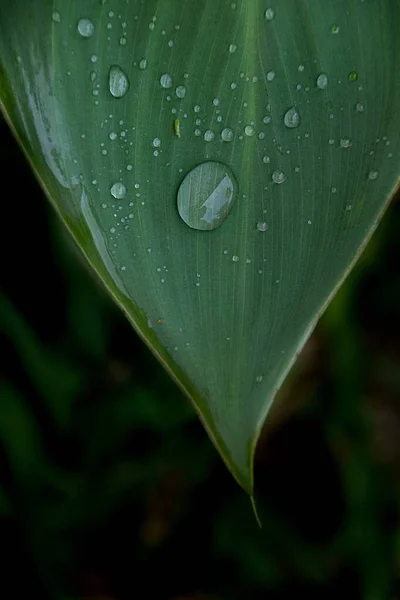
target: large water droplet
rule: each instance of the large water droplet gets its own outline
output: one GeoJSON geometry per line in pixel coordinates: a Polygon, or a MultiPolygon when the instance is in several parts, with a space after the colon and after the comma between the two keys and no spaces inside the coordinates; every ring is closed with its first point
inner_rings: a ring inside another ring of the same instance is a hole
{"type": "Polygon", "coordinates": [[[299,126],[300,122],[300,115],[296,108],[294,107],[290,107],[292,108],[288,109],[284,117],[284,123],[286,127],[291,128],[295,128],[299,126]]]}
{"type": "Polygon", "coordinates": [[[126,94],[129,89],[130,84],[129,80],[127,76],[124,72],[119,65],[112,65],[109,72],[109,85],[110,93],[116,98],[122,98],[126,94]]]}
{"type": "Polygon", "coordinates": [[[286,180],[286,176],[282,171],[278,171],[278,170],[273,172],[272,177],[273,182],[277,184],[281,184],[285,182],[286,180]]]}
{"type": "Polygon", "coordinates": [[[222,130],[221,135],[222,140],[226,142],[229,142],[233,140],[234,134],[233,130],[229,128],[226,128],[222,130]]]}
{"type": "Polygon", "coordinates": [[[83,18],[79,20],[77,25],[78,31],[82,37],[87,38],[91,37],[94,31],[94,24],[90,19],[86,18],[83,18]]]}
{"type": "Polygon", "coordinates": [[[265,12],[265,16],[266,20],[270,21],[274,19],[275,15],[275,10],[272,8],[268,8],[265,12]]]}
{"type": "Polygon", "coordinates": [[[325,73],[321,73],[318,77],[316,83],[318,88],[323,89],[325,89],[328,85],[328,77],[325,73]]]}
{"type": "Polygon", "coordinates": [[[178,192],[178,211],[184,222],[191,228],[201,230],[213,230],[220,226],[227,218],[237,197],[237,183],[231,171],[223,164],[216,162],[205,162],[191,171],[182,182],[178,192]]]}
{"type": "Polygon", "coordinates": [[[125,185],[121,182],[115,182],[110,189],[110,192],[112,196],[116,199],[123,199],[126,195],[127,191],[125,185]]]}
{"type": "Polygon", "coordinates": [[[171,75],[170,76],[167,72],[160,77],[160,84],[164,89],[168,89],[173,86],[172,85],[173,81],[171,75]]]}

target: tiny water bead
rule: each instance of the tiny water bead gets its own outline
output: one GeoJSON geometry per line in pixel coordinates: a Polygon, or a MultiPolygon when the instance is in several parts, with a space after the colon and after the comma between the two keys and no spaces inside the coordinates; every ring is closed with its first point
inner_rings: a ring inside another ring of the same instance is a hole
{"type": "Polygon", "coordinates": [[[328,77],[325,73],[321,73],[318,77],[316,81],[317,87],[320,89],[326,89],[328,85],[329,79],[328,81],[328,77]]]}
{"type": "Polygon", "coordinates": [[[238,47],[234,44],[231,44],[229,47],[229,52],[232,54],[236,52],[237,48],[238,47]]]}
{"type": "Polygon", "coordinates": [[[121,199],[125,198],[127,191],[126,187],[125,186],[122,182],[116,182],[111,186],[110,191],[111,195],[116,199],[121,199]]]}
{"type": "Polygon", "coordinates": [[[267,74],[267,80],[269,81],[273,81],[275,77],[275,72],[271,70],[267,74]]]}
{"type": "Polygon", "coordinates": [[[273,172],[272,177],[272,181],[277,184],[281,184],[285,182],[286,180],[286,175],[281,171],[276,170],[276,171],[273,172]]]}
{"type": "Polygon", "coordinates": [[[130,85],[129,79],[122,69],[119,65],[111,65],[109,73],[109,89],[111,94],[116,98],[122,98],[128,92],[130,85]]]}
{"type": "Polygon", "coordinates": [[[275,10],[272,8],[267,8],[267,9],[265,12],[265,18],[267,21],[271,21],[274,19],[275,15],[275,10]]]}
{"type": "Polygon", "coordinates": [[[160,78],[160,84],[164,89],[168,89],[172,87],[173,80],[172,79],[171,75],[167,73],[164,73],[160,78]]]}
{"type": "Polygon", "coordinates": [[[286,127],[291,128],[295,128],[299,126],[300,122],[300,115],[296,108],[292,107],[286,111],[284,118],[284,123],[286,127]]]}
{"type": "Polygon", "coordinates": [[[141,59],[139,63],[139,67],[141,70],[145,70],[147,67],[148,63],[147,59],[143,58],[144,59],[141,59]]]}
{"type": "Polygon", "coordinates": [[[94,24],[90,19],[86,18],[82,18],[78,21],[77,28],[79,33],[82,37],[87,38],[91,37],[93,35],[94,31],[94,24]]]}
{"type": "Polygon", "coordinates": [[[357,112],[362,113],[360,112],[364,112],[364,104],[360,102],[357,103],[355,108],[357,112]]]}
{"type": "Polygon", "coordinates": [[[268,224],[265,222],[261,222],[261,221],[257,223],[257,230],[261,232],[263,232],[267,231],[268,227],[268,224]]]}
{"type": "Polygon", "coordinates": [[[229,128],[226,128],[222,130],[221,135],[222,140],[226,142],[230,142],[233,140],[234,134],[233,130],[229,128]]]}
{"type": "Polygon", "coordinates": [[[201,164],[192,170],[184,179],[179,189],[177,201],[179,214],[183,221],[191,228],[205,231],[215,229],[221,225],[229,215],[236,200],[238,187],[235,178],[230,169],[221,163],[209,161],[201,164]]]}

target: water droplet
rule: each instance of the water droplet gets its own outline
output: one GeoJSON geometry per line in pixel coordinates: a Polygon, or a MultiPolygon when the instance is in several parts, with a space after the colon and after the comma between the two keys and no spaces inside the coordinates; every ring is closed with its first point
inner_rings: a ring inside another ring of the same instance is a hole
{"type": "Polygon", "coordinates": [[[210,142],[214,140],[215,136],[214,132],[211,130],[207,130],[204,134],[204,139],[206,142],[210,142]]]}
{"type": "Polygon", "coordinates": [[[237,262],[239,262],[239,256],[235,255],[233,256],[232,257],[232,261],[236,263],[237,262]]]}
{"type": "Polygon", "coordinates": [[[53,11],[52,16],[52,18],[53,22],[58,23],[62,22],[61,21],[61,15],[59,11],[53,11]]]}
{"type": "Polygon", "coordinates": [[[267,80],[269,81],[273,81],[275,77],[275,72],[271,70],[267,74],[267,80]]]}
{"type": "Polygon", "coordinates": [[[143,58],[144,59],[141,59],[139,63],[139,67],[141,70],[145,70],[147,67],[148,63],[147,59],[143,58]]]}
{"type": "Polygon", "coordinates": [[[340,146],[343,148],[347,148],[351,147],[352,143],[350,139],[348,138],[341,138],[340,142],[340,146]]]}
{"type": "Polygon", "coordinates": [[[229,47],[229,52],[232,53],[233,53],[237,50],[237,46],[235,44],[231,44],[229,47]]]}
{"type": "Polygon", "coordinates": [[[271,159],[270,158],[269,156],[265,156],[263,157],[263,161],[265,164],[269,164],[271,159]]]}
{"type": "Polygon", "coordinates": [[[303,64],[300,64],[298,67],[298,71],[301,72],[303,72],[305,68],[303,64]]]}
{"type": "Polygon", "coordinates": [[[375,170],[371,170],[368,175],[368,178],[371,180],[375,180],[377,179],[379,175],[379,171],[375,170]]]}
{"type": "Polygon", "coordinates": [[[333,24],[331,27],[331,33],[334,34],[338,34],[340,30],[340,28],[337,24],[333,24]]]}
{"type": "Polygon", "coordinates": [[[268,22],[269,21],[273,20],[275,16],[275,12],[273,8],[268,8],[265,12],[265,18],[268,22]]]}
{"type": "Polygon", "coordinates": [[[155,147],[160,147],[161,143],[161,140],[158,138],[154,138],[152,143],[153,143],[154,148],[155,147]]]}
{"type": "Polygon", "coordinates": [[[167,72],[160,77],[160,84],[164,89],[168,89],[172,87],[173,80],[172,79],[171,74],[170,76],[167,72]]]}
{"type": "Polygon", "coordinates": [[[129,89],[130,84],[129,80],[127,76],[124,72],[119,65],[112,65],[109,72],[109,85],[110,93],[116,98],[122,98],[126,94],[129,89]]]}
{"type": "Polygon", "coordinates": [[[125,45],[127,44],[127,40],[126,38],[122,36],[123,37],[120,37],[119,41],[120,45],[124,46],[125,45]]]}
{"type": "Polygon", "coordinates": [[[316,83],[318,88],[323,89],[325,89],[328,85],[328,77],[325,73],[321,73],[318,77],[316,83]]]}
{"type": "Polygon", "coordinates": [[[263,381],[263,377],[262,375],[258,375],[256,378],[256,383],[261,383],[263,381]]]}
{"type": "Polygon", "coordinates": [[[185,97],[187,92],[187,90],[185,86],[180,85],[180,86],[177,87],[175,91],[177,97],[181,99],[185,97]]]}
{"type": "Polygon", "coordinates": [[[83,18],[79,20],[77,25],[78,31],[82,37],[87,38],[91,37],[93,35],[94,29],[94,24],[90,19],[86,18],[83,18]]]}
{"type": "Polygon", "coordinates": [[[216,162],[205,162],[194,169],[185,177],[178,191],[178,211],[183,221],[191,228],[201,230],[213,230],[222,224],[228,216],[237,197],[237,183],[231,171],[223,164],[216,162]]]}
{"type": "Polygon", "coordinates": [[[233,140],[234,134],[233,130],[229,128],[226,128],[222,130],[221,135],[222,140],[226,142],[229,142],[233,140]]]}
{"type": "Polygon", "coordinates": [[[255,135],[255,130],[253,126],[251,125],[247,125],[244,130],[246,135],[246,136],[251,137],[255,135]]]}
{"type": "Polygon", "coordinates": [[[350,72],[349,76],[349,80],[352,81],[357,81],[358,79],[358,73],[355,71],[351,71],[353,72],[350,72]]]}
{"type": "Polygon", "coordinates": [[[285,182],[286,180],[286,175],[281,171],[276,170],[276,171],[273,172],[272,177],[273,182],[277,184],[281,184],[285,182]]]}
{"type": "Polygon", "coordinates": [[[121,182],[115,182],[110,189],[110,192],[112,196],[116,199],[121,199],[125,198],[127,191],[125,185],[121,182]]]}
{"type": "Polygon", "coordinates": [[[268,224],[265,222],[259,222],[258,221],[257,226],[258,231],[263,232],[267,231],[268,227],[268,224]]]}
{"type": "Polygon", "coordinates": [[[270,116],[266,116],[263,118],[263,122],[266,124],[269,124],[271,121],[272,120],[270,116]]]}
{"type": "Polygon", "coordinates": [[[295,128],[299,126],[300,122],[300,115],[296,108],[295,107],[291,107],[286,113],[284,117],[284,123],[286,127],[291,128],[295,128]]]}
{"type": "Polygon", "coordinates": [[[114,141],[118,137],[116,132],[111,132],[109,135],[110,140],[114,141]]]}
{"type": "Polygon", "coordinates": [[[362,113],[360,112],[364,112],[364,104],[360,102],[358,104],[357,102],[355,109],[356,107],[356,111],[362,113]]]}

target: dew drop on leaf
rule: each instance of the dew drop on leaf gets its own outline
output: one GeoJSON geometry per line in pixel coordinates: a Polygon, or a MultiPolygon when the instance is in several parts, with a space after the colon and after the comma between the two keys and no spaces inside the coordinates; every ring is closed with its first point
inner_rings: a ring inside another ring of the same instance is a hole
{"type": "Polygon", "coordinates": [[[292,108],[288,109],[284,117],[284,123],[286,127],[291,128],[295,128],[299,126],[300,122],[300,115],[296,108],[294,107],[290,107],[292,108]]]}
{"type": "Polygon", "coordinates": [[[230,169],[221,163],[211,161],[202,163],[191,171],[184,179],[179,189],[177,200],[179,214],[182,219],[189,227],[199,230],[213,230],[220,226],[228,217],[237,198],[237,184],[235,178],[230,169]]]}
{"type": "Polygon", "coordinates": [[[78,21],[78,22],[77,26],[79,34],[84,38],[88,38],[92,36],[94,31],[94,25],[92,21],[87,18],[83,18],[78,21]]]}
{"type": "Polygon", "coordinates": [[[222,140],[226,142],[229,142],[233,140],[234,134],[233,130],[229,128],[226,128],[222,130],[221,135],[222,140]]]}
{"type": "Polygon", "coordinates": [[[321,73],[318,77],[316,83],[318,88],[321,89],[325,89],[328,85],[328,77],[325,73],[321,73]]]}
{"type": "Polygon", "coordinates": [[[276,171],[273,172],[272,177],[273,182],[277,184],[281,184],[285,182],[286,180],[286,175],[281,171],[276,170],[276,171]]]}
{"type": "Polygon", "coordinates": [[[257,223],[257,227],[258,231],[263,232],[267,231],[268,227],[268,226],[266,222],[261,222],[261,221],[257,223]]]}
{"type": "Polygon", "coordinates": [[[274,19],[275,15],[275,10],[272,8],[267,8],[267,9],[265,12],[265,19],[268,21],[270,21],[274,19]]]}
{"type": "Polygon", "coordinates": [[[112,196],[116,199],[121,199],[125,198],[127,191],[125,185],[121,182],[115,182],[110,189],[110,192],[112,196]]]}
{"type": "Polygon", "coordinates": [[[129,79],[119,65],[112,65],[109,72],[109,89],[111,94],[116,98],[122,98],[126,94],[129,89],[130,85],[129,79]]]}
{"type": "Polygon", "coordinates": [[[160,78],[160,84],[164,89],[168,89],[172,87],[173,80],[172,79],[171,75],[167,74],[169,73],[164,73],[160,78]]]}
{"type": "Polygon", "coordinates": [[[378,178],[379,174],[380,173],[376,170],[371,170],[368,175],[368,178],[371,180],[376,180],[378,178]]]}

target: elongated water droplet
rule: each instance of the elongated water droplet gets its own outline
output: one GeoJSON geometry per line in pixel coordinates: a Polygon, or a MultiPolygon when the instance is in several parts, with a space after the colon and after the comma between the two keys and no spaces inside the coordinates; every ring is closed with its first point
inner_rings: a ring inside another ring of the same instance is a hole
{"type": "Polygon", "coordinates": [[[127,191],[125,185],[121,182],[115,182],[110,189],[110,192],[112,196],[116,199],[123,199],[126,195],[127,191]]]}
{"type": "Polygon", "coordinates": [[[267,74],[267,80],[269,81],[273,81],[275,77],[275,72],[271,70],[267,74]]]}
{"type": "Polygon", "coordinates": [[[173,81],[171,75],[170,76],[167,72],[160,77],[160,84],[164,89],[168,89],[173,86],[172,85],[173,81]]]}
{"type": "Polygon", "coordinates": [[[328,81],[329,83],[328,77],[325,73],[321,73],[318,77],[316,83],[318,88],[323,89],[325,89],[328,85],[328,81]]]}
{"type": "Polygon", "coordinates": [[[232,53],[233,53],[237,50],[237,46],[235,44],[231,44],[229,47],[229,52],[232,53]]]}
{"type": "Polygon", "coordinates": [[[143,58],[144,59],[141,59],[139,63],[139,67],[141,70],[145,70],[147,67],[148,63],[147,59],[143,58]]]}
{"type": "Polygon", "coordinates": [[[299,126],[300,122],[300,115],[296,108],[295,107],[291,107],[286,113],[284,117],[284,123],[286,127],[291,128],[295,128],[299,126]]]}
{"type": "Polygon", "coordinates": [[[87,38],[91,37],[93,35],[94,29],[94,24],[90,19],[86,18],[83,18],[79,20],[77,25],[78,31],[82,37],[87,38]]]}
{"type": "Polygon", "coordinates": [[[129,79],[119,65],[111,65],[109,73],[109,85],[110,93],[116,98],[122,98],[126,94],[129,89],[130,85],[129,79]]]}
{"type": "Polygon", "coordinates": [[[191,171],[182,182],[178,192],[178,211],[183,221],[191,228],[201,230],[213,230],[220,226],[226,219],[231,211],[237,196],[237,183],[231,171],[223,163],[213,162],[205,162],[191,171]]]}
{"type": "Polygon", "coordinates": [[[275,10],[272,8],[268,8],[265,12],[265,19],[268,21],[270,21],[274,19],[275,15],[275,10]]]}
{"type": "Polygon", "coordinates": [[[273,172],[272,177],[273,182],[277,184],[281,184],[285,182],[286,180],[286,175],[281,171],[276,170],[276,171],[273,172]]]}
{"type": "Polygon", "coordinates": [[[53,22],[58,23],[62,22],[61,21],[61,15],[59,11],[53,11],[52,16],[52,18],[53,22]]]}

